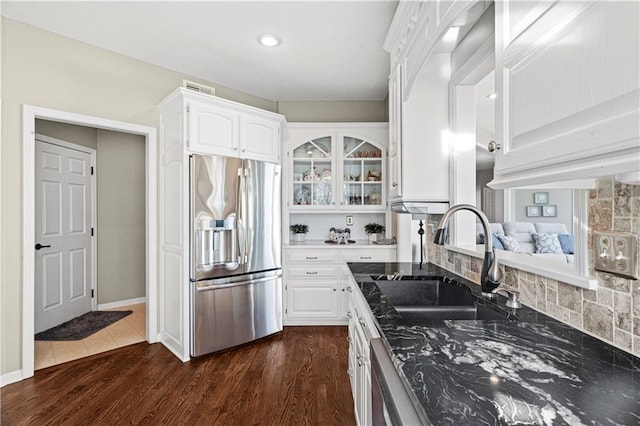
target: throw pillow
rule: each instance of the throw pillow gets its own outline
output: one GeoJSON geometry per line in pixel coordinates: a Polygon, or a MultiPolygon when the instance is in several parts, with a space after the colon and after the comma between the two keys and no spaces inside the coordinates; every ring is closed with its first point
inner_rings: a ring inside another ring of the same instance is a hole
{"type": "Polygon", "coordinates": [[[536,248],[536,253],[547,253],[562,254],[563,252],[558,238],[558,234],[554,233],[533,233],[532,236],[534,240],[536,248]]]}
{"type": "Polygon", "coordinates": [[[492,235],[492,239],[493,247],[497,249],[504,250],[506,250],[505,246],[503,244],[499,238],[498,239],[498,234],[494,233],[492,235]]]}
{"type": "Polygon", "coordinates": [[[497,235],[497,237],[503,245],[506,250],[509,251],[516,253],[523,253],[523,251],[521,247],[516,239],[510,236],[504,235],[497,235]]]}
{"type": "Polygon", "coordinates": [[[568,254],[574,254],[574,236],[570,234],[558,234],[558,239],[560,243],[562,250],[563,253],[568,254]]]}
{"type": "MultiPolygon", "coordinates": [[[[492,243],[494,248],[496,249],[505,250],[504,246],[498,237],[498,234],[494,233],[492,233],[492,243]]],[[[480,232],[479,236],[479,240],[480,244],[484,244],[485,242],[484,234],[480,232]]]]}

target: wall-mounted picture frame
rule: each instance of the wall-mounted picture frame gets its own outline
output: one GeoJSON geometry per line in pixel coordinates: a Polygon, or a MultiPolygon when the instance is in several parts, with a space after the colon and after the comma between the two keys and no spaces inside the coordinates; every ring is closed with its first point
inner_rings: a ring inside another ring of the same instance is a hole
{"type": "Polygon", "coordinates": [[[546,206],[542,206],[542,216],[545,217],[556,217],[557,215],[557,206],[555,205],[544,205],[546,206]]]}
{"type": "Polygon", "coordinates": [[[541,206],[534,205],[532,206],[526,206],[526,216],[529,217],[540,217],[542,214],[541,206]]]}
{"type": "Polygon", "coordinates": [[[534,204],[548,204],[549,202],[549,193],[547,192],[534,192],[533,197],[534,195],[534,204]]]}

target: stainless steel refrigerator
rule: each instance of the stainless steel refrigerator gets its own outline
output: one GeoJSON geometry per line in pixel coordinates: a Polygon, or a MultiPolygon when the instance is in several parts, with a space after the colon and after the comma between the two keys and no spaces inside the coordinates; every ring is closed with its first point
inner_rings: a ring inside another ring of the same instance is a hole
{"type": "Polygon", "coordinates": [[[278,332],[282,330],[281,216],[281,174],[279,165],[259,161],[217,156],[192,155],[190,163],[190,227],[191,249],[190,258],[191,356],[197,356],[229,348],[278,332]]]}

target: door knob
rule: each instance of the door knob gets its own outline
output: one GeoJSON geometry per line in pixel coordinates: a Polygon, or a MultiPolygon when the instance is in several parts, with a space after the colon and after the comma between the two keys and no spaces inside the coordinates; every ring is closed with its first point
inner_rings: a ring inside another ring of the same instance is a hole
{"type": "Polygon", "coordinates": [[[500,144],[495,142],[496,141],[490,141],[488,145],[488,150],[489,152],[493,152],[500,149],[501,147],[501,145],[500,144]]]}
{"type": "Polygon", "coordinates": [[[35,246],[35,249],[38,250],[42,249],[43,248],[47,248],[52,246],[50,245],[42,245],[39,243],[38,242],[35,246]]]}

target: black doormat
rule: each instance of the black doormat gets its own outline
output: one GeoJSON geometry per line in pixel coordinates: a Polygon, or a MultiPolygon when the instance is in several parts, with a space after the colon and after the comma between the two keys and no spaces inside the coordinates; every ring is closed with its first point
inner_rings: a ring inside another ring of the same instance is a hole
{"type": "Polygon", "coordinates": [[[56,341],[81,340],[91,335],[123,318],[132,313],[131,309],[124,311],[95,311],[89,312],[64,323],[39,333],[35,334],[35,340],[48,341],[56,341]]]}

